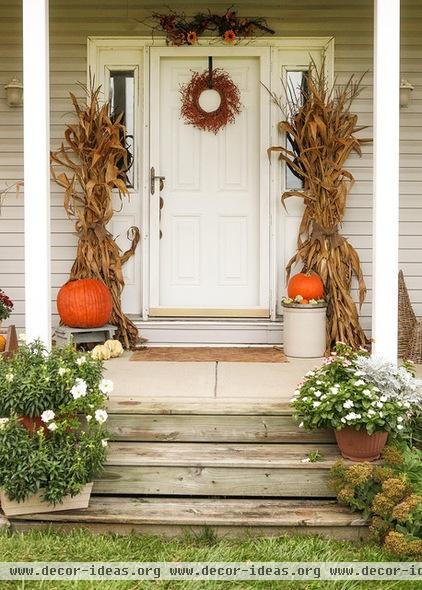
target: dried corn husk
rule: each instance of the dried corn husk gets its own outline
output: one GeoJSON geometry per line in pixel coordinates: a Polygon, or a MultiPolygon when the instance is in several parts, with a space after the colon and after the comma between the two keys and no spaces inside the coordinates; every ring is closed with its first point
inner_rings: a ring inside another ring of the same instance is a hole
{"type": "Polygon", "coordinates": [[[65,132],[65,141],[57,151],[51,153],[51,163],[52,175],[57,184],[64,188],[64,207],[69,217],[75,219],[75,228],[79,239],[76,258],[71,270],[70,279],[97,278],[103,281],[109,287],[113,300],[113,309],[111,322],[118,327],[118,337],[126,348],[133,346],[138,341],[138,332],[135,326],[124,314],[121,307],[121,296],[124,285],[122,266],[134,253],[140,237],[138,228],[132,227],[128,229],[127,236],[132,246],[123,254],[107,227],[114,213],[112,201],[113,194],[118,194],[121,201],[129,195],[124,179],[125,172],[129,169],[127,150],[125,144],[125,130],[121,122],[121,115],[116,118],[109,116],[109,103],[99,104],[100,87],[94,88],[92,84],[87,93],[87,104],[82,106],[74,95],[70,94],[77,121],[67,125],[65,132]]]}
{"type": "Polygon", "coordinates": [[[296,196],[303,199],[305,208],[301,222],[297,242],[297,252],[287,265],[287,278],[295,264],[301,264],[304,270],[314,271],[320,275],[324,283],[327,302],[327,349],[331,348],[339,340],[357,348],[368,343],[359,321],[358,310],[350,292],[353,279],[357,278],[360,307],[365,300],[366,288],[358,254],[346,238],[339,233],[344,217],[348,194],[354,181],[353,175],[344,167],[347,159],[353,152],[361,156],[361,144],[372,140],[357,138],[356,133],[365,128],[357,125],[357,116],[350,112],[351,103],[359,92],[361,81],[355,82],[353,76],[344,87],[329,90],[324,73],[324,65],[320,70],[311,62],[303,95],[292,100],[293,93],[289,91],[289,112],[285,112],[281,99],[272,93],[273,101],[283,110],[284,118],[279,124],[279,130],[290,137],[292,150],[280,145],[269,148],[269,154],[276,151],[293,173],[304,180],[304,189],[287,191],[282,194],[282,205],[289,197],[296,196]]]}

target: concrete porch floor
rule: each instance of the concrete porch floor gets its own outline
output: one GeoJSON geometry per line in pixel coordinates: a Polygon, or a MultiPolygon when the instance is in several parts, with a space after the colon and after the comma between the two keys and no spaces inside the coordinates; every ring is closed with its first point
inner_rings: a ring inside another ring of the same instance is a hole
{"type": "MultiPolygon", "coordinates": [[[[320,365],[323,360],[317,358],[307,359],[289,358],[287,363],[201,362],[193,362],[131,361],[132,352],[125,352],[122,357],[105,361],[105,377],[114,381],[114,391],[110,400],[132,400],[139,403],[157,404],[169,402],[172,407],[206,404],[210,404],[214,407],[240,404],[243,406],[259,404],[287,404],[298,384],[306,372],[320,365]]],[[[416,374],[418,379],[422,379],[422,365],[416,365],[416,374]]]]}
{"type": "Polygon", "coordinates": [[[125,352],[122,357],[105,362],[105,377],[114,381],[113,398],[124,398],[128,396],[139,401],[157,402],[166,400],[175,402],[179,400],[184,403],[241,401],[260,402],[287,402],[305,373],[320,364],[322,359],[289,359],[288,363],[194,362],[130,361],[132,352],[125,352]]]}

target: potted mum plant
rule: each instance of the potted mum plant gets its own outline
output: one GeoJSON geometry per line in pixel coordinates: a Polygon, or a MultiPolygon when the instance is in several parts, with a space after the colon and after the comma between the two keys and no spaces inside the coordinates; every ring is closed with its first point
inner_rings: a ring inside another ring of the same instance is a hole
{"type": "Polygon", "coordinates": [[[0,497],[2,508],[6,515],[24,514],[87,507],[92,487],[92,480],[102,470],[106,457],[107,440],[104,425],[107,419],[105,407],[108,394],[113,390],[112,382],[102,378],[102,363],[89,355],[79,353],[70,346],[47,353],[42,344],[36,343],[22,346],[10,360],[0,358],[0,497]]]}
{"type": "Polygon", "coordinates": [[[8,319],[13,309],[13,303],[10,298],[6,295],[2,289],[0,289],[0,328],[3,320],[8,319]]]}
{"type": "Polygon", "coordinates": [[[373,356],[363,349],[356,351],[342,343],[338,343],[331,357],[327,358],[322,366],[306,374],[304,380],[296,391],[292,400],[295,418],[300,422],[300,426],[308,429],[333,428],[335,432],[337,443],[344,458],[354,461],[373,461],[379,457],[390,433],[396,438],[401,438],[406,434],[413,413],[421,403],[422,399],[409,366],[397,367],[393,364],[373,356]]]}

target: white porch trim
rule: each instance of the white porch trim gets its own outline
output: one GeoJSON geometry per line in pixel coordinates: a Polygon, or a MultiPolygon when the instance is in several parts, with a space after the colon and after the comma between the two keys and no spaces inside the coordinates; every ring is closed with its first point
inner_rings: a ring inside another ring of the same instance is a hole
{"type": "Polygon", "coordinates": [[[372,336],[374,340],[373,352],[395,362],[397,361],[398,288],[399,209],[399,128],[400,124],[399,99],[400,73],[400,0],[374,0],[375,19],[374,40],[374,187],[373,210],[373,288],[372,311],[372,336]]]}
{"type": "Polygon", "coordinates": [[[51,344],[51,312],[50,231],[50,176],[49,155],[50,151],[49,106],[49,27],[48,0],[23,0],[23,59],[24,81],[24,198],[25,290],[25,326],[27,342],[40,338],[48,348],[51,344]]]}

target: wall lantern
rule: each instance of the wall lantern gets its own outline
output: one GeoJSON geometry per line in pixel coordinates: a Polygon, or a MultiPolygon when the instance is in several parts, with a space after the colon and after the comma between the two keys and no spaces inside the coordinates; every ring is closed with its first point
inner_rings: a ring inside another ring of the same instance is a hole
{"type": "Polygon", "coordinates": [[[23,85],[19,79],[13,78],[5,87],[6,97],[7,103],[9,107],[19,107],[23,105],[23,85]]]}
{"type": "Polygon", "coordinates": [[[400,85],[400,106],[401,108],[405,108],[409,107],[411,94],[414,89],[414,87],[408,80],[404,79],[402,79],[400,85]]]}

